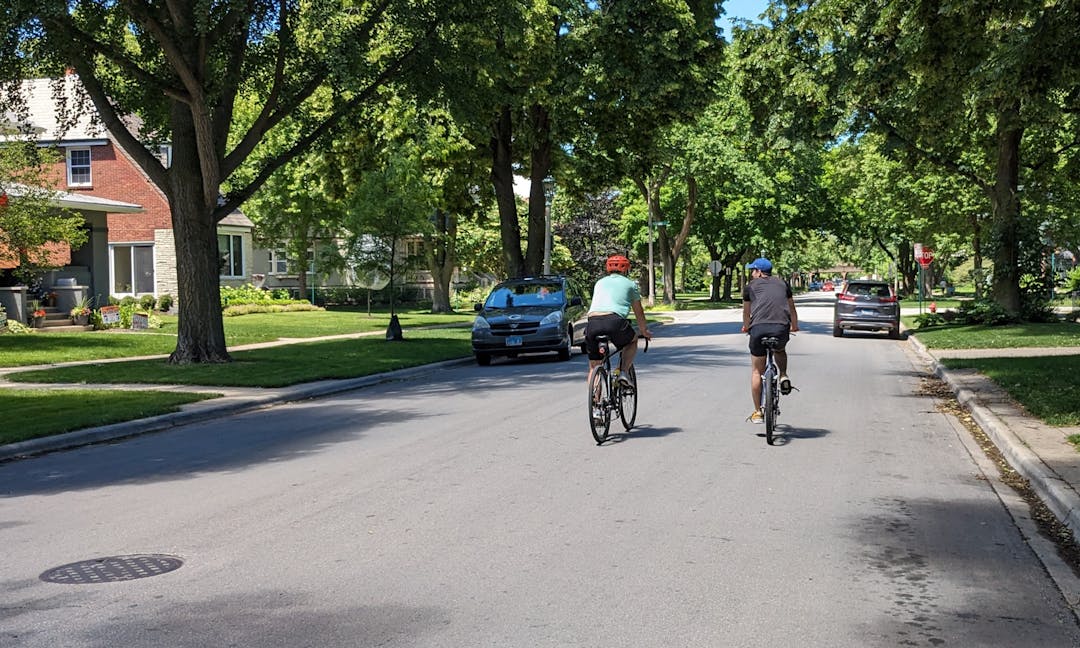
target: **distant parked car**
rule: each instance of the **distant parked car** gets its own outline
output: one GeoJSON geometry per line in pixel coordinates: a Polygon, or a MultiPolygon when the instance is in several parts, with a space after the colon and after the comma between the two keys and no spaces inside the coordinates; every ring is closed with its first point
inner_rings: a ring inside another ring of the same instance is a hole
{"type": "Polygon", "coordinates": [[[808,291],[818,291],[822,290],[824,283],[818,280],[812,280],[808,285],[808,291]]]}
{"type": "Polygon", "coordinates": [[[583,349],[585,344],[585,296],[575,281],[563,276],[543,276],[507,280],[494,287],[484,303],[475,305],[478,315],[472,327],[472,347],[478,365],[487,366],[495,356],[515,357],[523,353],[556,352],[561,360],[569,360],[572,347],[577,346],[583,349]]]}
{"type": "Polygon", "coordinates": [[[886,330],[892,339],[900,339],[900,314],[899,301],[888,282],[874,280],[849,280],[838,294],[834,310],[833,336],[842,337],[844,330],[886,330]]]}
{"type": "Polygon", "coordinates": [[[826,280],[822,285],[821,290],[826,291],[834,291],[834,285],[831,280],[826,280]]]}

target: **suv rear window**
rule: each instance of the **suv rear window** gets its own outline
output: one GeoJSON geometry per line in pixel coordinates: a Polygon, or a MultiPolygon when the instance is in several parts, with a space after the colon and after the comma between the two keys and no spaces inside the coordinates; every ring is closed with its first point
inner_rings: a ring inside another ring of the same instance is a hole
{"type": "Polygon", "coordinates": [[[887,284],[865,283],[859,283],[849,282],[846,291],[849,294],[858,296],[881,297],[891,297],[891,291],[887,284]]]}

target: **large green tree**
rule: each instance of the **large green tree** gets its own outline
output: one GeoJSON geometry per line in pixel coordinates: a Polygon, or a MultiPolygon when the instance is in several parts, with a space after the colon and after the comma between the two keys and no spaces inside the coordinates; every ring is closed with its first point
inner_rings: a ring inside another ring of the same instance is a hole
{"type": "MultiPolygon", "coordinates": [[[[665,299],[674,300],[674,266],[680,250],[687,240],[696,207],[693,175],[678,166],[683,143],[679,137],[678,124],[691,124],[702,110],[715,100],[724,44],[716,25],[720,10],[719,3],[704,1],[657,0],[648,2],[600,2],[574,35],[581,80],[578,97],[582,117],[572,146],[579,168],[578,174],[596,186],[612,186],[624,178],[631,180],[648,208],[651,222],[666,223],[661,198],[665,185],[675,177],[685,183],[687,199],[676,226],[670,232],[665,224],[658,226],[658,246],[664,270],[665,299]]],[[[650,279],[649,298],[653,298],[650,279]]]]}
{"type": "Polygon", "coordinates": [[[76,71],[100,119],[116,141],[162,190],[170,204],[176,247],[180,313],[177,346],[169,359],[175,363],[228,361],[218,297],[216,223],[244,202],[271,174],[358,111],[390,79],[404,76],[424,59],[436,31],[451,23],[452,0],[317,0],[297,4],[288,0],[194,0],[97,2],[89,0],[11,0],[0,14],[0,30],[6,46],[0,55],[5,104],[17,101],[18,81],[35,70],[61,71],[66,67],[76,71]],[[222,195],[222,186],[253,153],[268,131],[288,117],[299,125],[287,146],[264,160],[249,182],[222,195]],[[237,100],[242,92],[262,100],[256,117],[239,137],[232,133],[237,100]],[[172,142],[172,165],[166,169],[146,146],[148,139],[172,142]],[[329,94],[329,104],[310,101],[321,90],[329,94]]]}
{"type": "MultiPolygon", "coordinates": [[[[748,95],[755,99],[756,115],[764,125],[775,106],[788,106],[808,131],[857,134],[877,129],[911,153],[969,180],[986,198],[989,216],[988,251],[993,261],[992,298],[1007,311],[1018,315],[1022,306],[1021,275],[1035,269],[1023,261],[1024,251],[1038,245],[1036,223],[1022,212],[1025,178],[1033,170],[1058,167],[1079,153],[1077,129],[1064,127],[1080,107],[1080,60],[1074,55],[1080,45],[1080,7],[1074,2],[972,0],[964,3],[945,0],[841,0],[812,3],[774,0],[769,11],[770,25],[751,28],[744,46],[748,95]]],[[[793,127],[789,124],[769,124],[774,128],[793,127]]]]}

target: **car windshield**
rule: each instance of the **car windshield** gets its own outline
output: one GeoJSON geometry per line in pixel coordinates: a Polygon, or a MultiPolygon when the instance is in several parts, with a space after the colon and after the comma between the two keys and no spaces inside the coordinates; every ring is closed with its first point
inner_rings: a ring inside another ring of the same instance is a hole
{"type": "Polygon", "coordinates": [[[505,308],[529,306],[560,306],[565,302],[565,296],[560,283],[524,283],[503,285],[496,288],[487,299],[485,306],[489,308],[505,308]]]}
{"type": "Polygon", "coordinates": [[[879,297],[890,297],[891,293],[889,287],[883,284],[873,284],[849,283],[847,290],[849,294],[860,296],[879,297]]]}

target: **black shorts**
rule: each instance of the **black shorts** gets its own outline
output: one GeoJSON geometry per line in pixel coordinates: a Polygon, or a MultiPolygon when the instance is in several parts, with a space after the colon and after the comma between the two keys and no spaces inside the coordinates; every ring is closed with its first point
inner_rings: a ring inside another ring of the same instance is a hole
{"type": "Polygon", "coordinates": [[[761,324],[751,327],[749,332],[750,336],[749,349],[752,356],[761,357],[766,356],[766,349],[760,341],[766,337],[775,337],[780,339],[780,345],[775,349],[783,351],[790,337],[790,325],[784,324],[761,324]]]}
{"type": "Polygon", "coordinates": [[[588,317],[586,333],[586,349],[590,360],[600,360],[604,357],[599,351],[599,345],[596,340],[597,336],[606,335],[617,349],[621,349],[636,340],[636,333],[628,319],[614,314],[588,317]]]}

